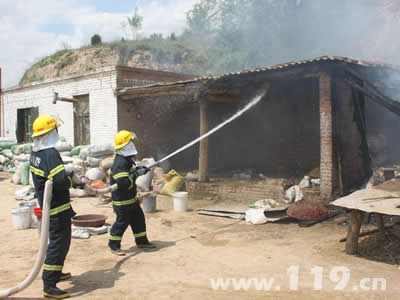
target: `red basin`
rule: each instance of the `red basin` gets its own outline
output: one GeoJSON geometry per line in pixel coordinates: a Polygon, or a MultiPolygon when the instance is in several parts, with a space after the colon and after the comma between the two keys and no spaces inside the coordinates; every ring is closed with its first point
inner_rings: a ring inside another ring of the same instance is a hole
{"type": "Polygon", "coordinates": [[[103,215],[91,214],[87,214],[85,215],[79,215],[75,216],[71,219],[73,224],[76,226],[85,227],[99,227],[104,225],[107,218],[107,217],[103,215]]]}

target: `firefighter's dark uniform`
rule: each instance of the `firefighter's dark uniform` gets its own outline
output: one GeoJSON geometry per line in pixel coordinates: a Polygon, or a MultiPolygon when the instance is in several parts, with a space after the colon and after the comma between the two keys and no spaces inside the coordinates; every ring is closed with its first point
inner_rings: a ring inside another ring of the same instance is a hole
{"type": "Polygon", "coordinates": [[[33,180],[40,207],[43,209],[43,199],[45,183],[48,179],[53,180],[53,188],[50,214],[49,237],[49,243],[43,268],[42,278],[45,283],[58,283],[60,275],[63,269],[64,261],[69,250],[71,239],[71,219],[75,214],[71,206],[70,201],[69,189],[71,182],[65,173],[63,162],[57,150],[53,148],[49,148],[36,152],[32,152],[30,160],[30,169],[32,173],[33,180]]]}
{"type": "Polygon", "coordinates": [[[137,198],[137,189],[135,181],[137,176],[135,167],[132,160],[117,154],[111,169],[110,185],[117,183],[118,185],[118,190],[112,192],[112,202],[114,211],[117,216],[116,221],[112,226],[110,231],[109,246],[112,250],[116,250],[120,249],[122,237],[126,229],[130,224],[137,245],[147,244],[148,240],[146,234],[146,230],[145,217],[137,198]]]}

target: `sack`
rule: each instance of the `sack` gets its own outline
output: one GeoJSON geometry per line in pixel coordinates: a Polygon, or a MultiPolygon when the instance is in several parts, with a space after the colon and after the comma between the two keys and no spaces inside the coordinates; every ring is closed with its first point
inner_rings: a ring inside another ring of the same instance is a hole
{"type": "Polygon", "coordinates": [[[31,160],[30,159],[30,154],[21,154],[16,156],[16,160],[23,162],[31,160]]]}
{"type": "Polygon", "coordinates": [[[83,160],[84,161],[86,161],[88,154],[88,149],[86,148],[82,148],[79,154],[79,158],[83,160]]]}
{"type": "Polygon", "coordinates": [[[101,158],[89,157],[87,157],[86,161],[88,166],[92,168],[96,168],[99,167],[100,164],[102,160],[101,158]]]}
{"type": "Polygon", "coordinates": [[[70,152],[72,149],[73,148],[72,145],[64,141],[61,141],[61,138],[60,141],[60,142],[57,143],[55,147],[56,150],[60,152],[68,152],[66,151],[70,152]]]}
{"type": "Polygon", "coordinates": [[[82,167],[84,166],[84,162],[83,160],[79,158],[74,158],[73,156],[73,162],[71,162],[75,165],[82,167]]]}
{"type": "Polygon", "coordinates": [[[92,168],[87,170],[86,175],[88,179],[93,181],[98,180],[103,180],[105,176],[104,171],[98,168],[92,168]]]}
{"type": "Polygon", "coordinates": [[[304,176],[304,178],[300,181],[299,186],[301,188],[310,188],[311,186],[310,177],[308,176],[304,176]]]}
{"type": "Polygon", "coordinates": [[[167,181],[164,185],[161,191],[161,194],[167,195],[172,197],[174,193],[178,191],[182,188],[185,179],[174,170],[170,170],[165,176],[165,178],[167,181]]]}
{"type": "Polygon", "coordinates": [[[24,166],[24,165],[25,164],[21,163],[16,170],[15,174],[13,175],[12,180],[13,183],[18,185],[21,184],[21,176],[24,166]]]}
{"type": "Polygon", "coordinates": [[[71,198],[80,197],[87,197],[88,195],[88,194],[85,190],[81,189],[77,189],[71,188],[69,190],[70,196],[71,198]]]}
{"type": "Polygon", "coordinates": [[[65,156],[61,156],[61,158],[64,164],[68,164],[73,162],[73,158],[71,157],[65,156]]]}
{"type": "Polygon", "coordinates": [[[15,194],[15,199],[18,200],[23,200],[32,193],[36,192],[35,191],[33,187],[29,186],[24,188],[23,188],[16,191],[15,194]]]}
{"type": "Polygon", "coordinates": [[[114,161],[114,157],[108,157],[101,161],[99,165],[101,169],[106,170],[107,170],[111,168],[114,161]]]}
{"type": "Polygon", "coordinates": [[[284,202],[289,203],[293,202],[294,201],[298,201],[303,199],[303,194],[299,186],[297,185],[291,187],[287,190],[286,191],[284,197],[284,202]]]}
{"type": "Polygon", "coordinates": [[[70,157],[71,156],[79,155],[82,149],[89,147],[86,145],[79,145],[81,146],[77,146],[72,149],[70,153],[70,157]]]}
{"type": "Polygon", "coordinates": [[[267,221],[267,219],[264,213],[264,208],[251,208],[247,210],[245,214],[245,219],[247,223],[258,225],[256,224],[265,224],[267,221]]]}
{"type": "Polygon", "coordinates": [[[7,158],[12,159],[13,157],[13,155],[10,149],[5,149],[1,151],[2,155],[6,156],[7,158]]]}
{"type": "Polygon", "coordinates": [[[114,154],[114,148],[112,144],[102,144],[100,145],[92,145],[87,148],[88,150],[88,155],[93,157],[104,156],[108,156],[114,154]]]}
{"type": "MultiPolygon", "coordinates": [[[[136,179],[136,183],[137,187],[140,191],[150,191],[151,187],[151,184],[153,176],[153,169],[150,169],[150,171],[144,175],[140,176],[136,179]]],[[[138,167],[139,166],[149,166],[156,161],[152,158],[146,158],[139,162],[137,162],[138,167]]]]}
{"type": "Polygon", "coordinates": [[[19,174],[15,173],[14,173],[12,177],[12,182],[17,185],[19,185],[21,182],[21,178],[19,174]]]}
{"type": "Polygon", "coordinates": [[[14,153],[15,155],[19,155],[24,153],[24,145],[22,144],[20,145],[18,145],[15,150],[14,153]]]}
{"type": "Polygon", "coordinates": [[[24,144],[24,153],[27,154],[31,154],[32,152],[32,144],[30,143],[26,144],[24,144]]]}
{"type": "Polygon", "coordinates": [[[29,183],[30,166],[30,162],[28,161],[26,161],[22,166],[21,177],[21,181],[22,185],[28,185],[29,183]]]}
{"type": "Polygon", "coordinates": [[[0,155],[0,164],[5,164],[6,161],[6,157],[2,155],[0,155]]]}
{"type": "Polygon", "coordinates": [[[5,142],[0,142],[0,149],[10,149],[14,146],[18,145],[17,142],[11,141],[3,141],[5,142]]]}

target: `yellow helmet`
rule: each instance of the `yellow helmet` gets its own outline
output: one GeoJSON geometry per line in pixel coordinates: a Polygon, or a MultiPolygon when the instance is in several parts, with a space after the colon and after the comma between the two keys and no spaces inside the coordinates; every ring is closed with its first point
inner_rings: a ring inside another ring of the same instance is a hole
{"type": "Polygon", "coordinates": [[[33,127],[33,132],[32,137],[35,137],[40,136],[60,126],[60,125],[56,120],[56,119],[50,116],[46,115],[42,115],[38,117],[34,120],[33,127]]]}
{"type": "Polygon", "coordinates": [[[128,143],[136,137],[135,134],[126,130],[122,130],[117,133],[115,137],[115,145],[114,149],[120,149],[127,145],[128,143]]]}

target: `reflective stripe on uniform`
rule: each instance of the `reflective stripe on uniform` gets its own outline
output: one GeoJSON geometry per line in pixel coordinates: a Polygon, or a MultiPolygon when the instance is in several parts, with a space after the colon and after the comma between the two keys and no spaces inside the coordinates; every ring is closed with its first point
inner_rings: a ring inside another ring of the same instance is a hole
{"type": "Polygon", "coordinates": [[[114,236],[110,235],[109,239],[112,240],[117,241],[121,241],[122,240],[122,236],[114,236]]]}
{"type": "Polygon", "coordinates": [[[129,173],[127,172],[122,172],[118,173],[114,175],[113,176],[113,177],[115,180],[119,178],[126,177],[130,176],[129,175],[129,173]]]}
{"type": "Polygon", "coordinates": [[[50,210],[50,215],[55,215],[66,210],[71,208],[71,207],[70,203],[65,203],[67,204],[64,204],[58,207],[54,208],[50,210]]]}
{"type": "Polygon", "coordinates": [[[63,267],[63,265],[50,265],[44,264],[43,267],[44,270],[51,271],[62,271],[63,267]]]}
{"type": "Polygon", "coordinates": [[[45,175],[45,172],[42,170],[36,168],[32,166],[30,166],[30,169],[33,174],[43,177],[47,177],[45,175]]]}
{"type": "Polygon", "coordinates": [[[137,197],[134,198],[129,200],[119,201],[112,201],[112,204],[116,206],[120,206],[132,204],[136,202],[137,201],[137,197]]]}
{"type": "Polygon", "coordinates": [[[50,171],[50,173],[48,177],[48,179],[52,180],[55,175],[64,170],[64,165],[62,164],[58,166],[50,171]]]}
{"type": "Polygon", "coordinates": [[[134,237],[137,238],[141,237],[146,236],[146,232],[140,232],[142,233],[134,234],[134,237]]]}
{"type": "Polygon", "coordinates": [[[129,190],[131,190],[132,189],[134,185],[133,180],[134,179],[130,178],[129,179],[131,183],[131,184],[128,189],[129,190]]]}

